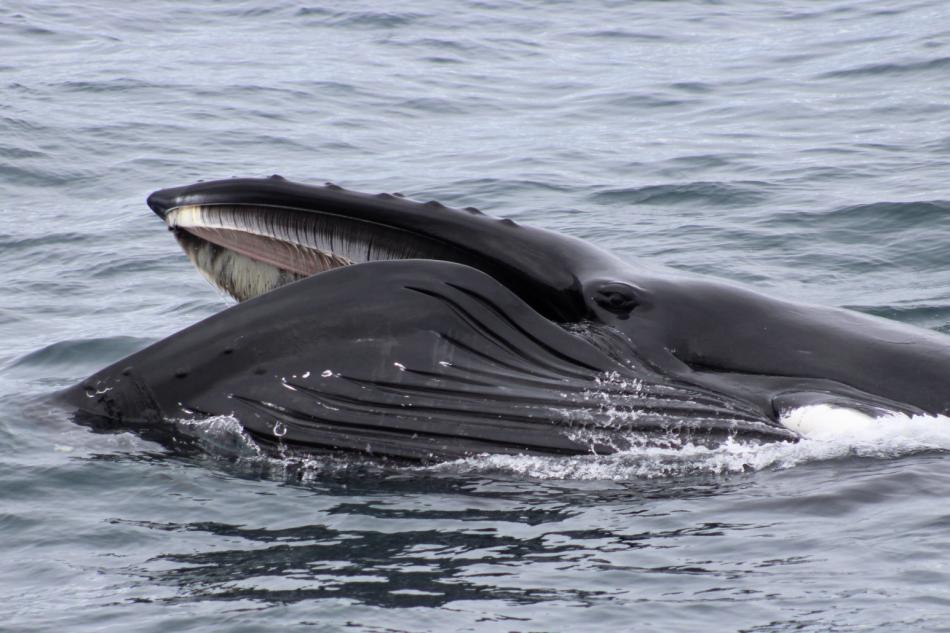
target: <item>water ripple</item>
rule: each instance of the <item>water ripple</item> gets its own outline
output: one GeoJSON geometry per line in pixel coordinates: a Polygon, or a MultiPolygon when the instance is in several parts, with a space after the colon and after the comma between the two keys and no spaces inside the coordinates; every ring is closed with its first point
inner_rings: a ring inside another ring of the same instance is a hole
{"type": "Polygon", "coordinates": [[[692,182],[617,189],[608,189],[597,192],[591,196],[593,202],[608,204],[642,204],[665,205],[695,204],[699,203],[720,206],[745,206],[760,203],[769,197],[765,190],[769,187],[767,183],[755,182],[692,182]]]}

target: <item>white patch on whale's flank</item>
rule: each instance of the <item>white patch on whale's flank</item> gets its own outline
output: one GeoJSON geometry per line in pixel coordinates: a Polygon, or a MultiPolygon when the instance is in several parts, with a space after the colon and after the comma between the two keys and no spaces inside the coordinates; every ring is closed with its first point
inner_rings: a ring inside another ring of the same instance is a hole
{"type": "Polygon", "coordinates": [[[820,443],[831,446],[842,446],[850,448],[853,454],[892,457],[924,450],[950,450],[950,416],[912,415],[893,413],[874,418],[850,409],[825,405],[812,405],[793,410],[782,416],[781,422],[787,427],[797,431],[805,438],[803,442],[820,443]]]}
{"type": "Polygon", "coordinates": [[[873,432],[879,424],[879,420],[855,410],[822,404],[802,407],[789,411],[782,416],[781,423],[786,427],[808,438],[817,439],[832,439],[838,437],[854,436],[864,433],[873,432]]]}

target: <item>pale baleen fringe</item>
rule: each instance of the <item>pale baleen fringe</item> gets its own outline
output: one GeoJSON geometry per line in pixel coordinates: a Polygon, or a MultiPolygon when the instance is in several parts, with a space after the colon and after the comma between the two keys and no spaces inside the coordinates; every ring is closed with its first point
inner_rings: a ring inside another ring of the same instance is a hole
{"type": "Polygon", "coordinates": [[[188,205],[173,210],[165,217],[170,227],[185,229],[214,229],[239,232],[266,237],[313,250],[323,255],[351,263],[418,258],[458,261],[459,253],[446,245],[405,230],[330,214],[248,205],[188,205]]]}
{"type": "Polygon", "coordinates": [[[265,263],[259,262],[245,256],[204,241],[190,237],[179,240],[187,256],[210,283],[240,301],[250,299],[297,280],[300,276],[265,263]]]}

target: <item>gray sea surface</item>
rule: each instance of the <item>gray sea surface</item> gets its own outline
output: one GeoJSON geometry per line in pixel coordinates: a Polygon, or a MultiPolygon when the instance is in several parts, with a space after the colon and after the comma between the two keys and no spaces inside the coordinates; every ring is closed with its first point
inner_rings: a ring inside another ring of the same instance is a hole
{"type": "Polygon", "coordinates": [[[642,265],[662,265],[747,283],[778,297],[854,308],[950,334],[950,5],[945,1],[514,1],[501,0],[316,3],[252,0],[206,2],[1,0],[0,5],[0,566],[0,631],[757,631],[950,631],[950,419],[884,420],[875,428],[788,444],[638,452],[612,457],[471,459],[428,468],[393,467],[354,459],[283,460],[259,456],[231,419],[192,427],[197,448],[175,450],[133,434],[92,432],[46,404],[46,397],[99,368],[228,306],[197,273],[143,201],[151,190],[205,179],[280,174],[289,179],[440,200],[585,238],[642,265]]]}

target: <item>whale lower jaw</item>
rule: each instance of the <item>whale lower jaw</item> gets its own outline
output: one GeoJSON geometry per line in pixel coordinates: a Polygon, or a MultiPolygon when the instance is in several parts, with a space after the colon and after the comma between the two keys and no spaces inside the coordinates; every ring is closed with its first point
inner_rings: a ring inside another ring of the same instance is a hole
{"type": "Polygon", "coordinates": [[[106,427],[101,418],[119,427],[155,428],[164,420],[194,420],[233,415],[256,441],[282,455],[287,450],[309,453],[331,450],[424,461],[452,459],[484,453],[577,455],[614,453],[647,443],[718,443],[736,435],[759,440],[795,440],[797,435],[772,421],[764,410],[722,394],[667,378],[632,358],[620,363],[592,342],[604,333],[574,327],[571,332],[537,313],[495,279],[468,266],[430,260],[370,262],[328,271],[225,310],[106,368],[61,395],[64,400],[84,413],[83,423],[106,427]]]}

